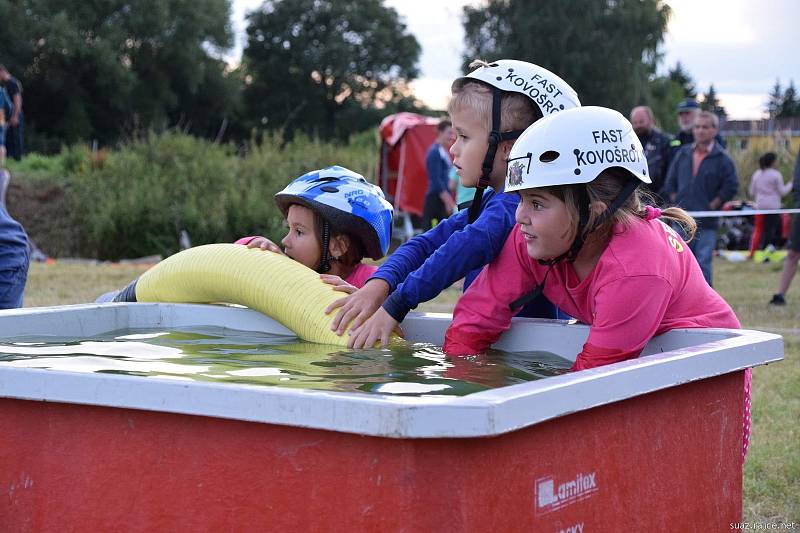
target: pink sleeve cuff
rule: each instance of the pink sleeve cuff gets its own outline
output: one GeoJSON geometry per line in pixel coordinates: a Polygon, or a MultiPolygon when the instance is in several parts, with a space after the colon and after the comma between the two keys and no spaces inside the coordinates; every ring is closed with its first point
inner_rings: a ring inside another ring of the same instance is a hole
{"type": "Polygon", "coordinates": [[[248,245],[251,241],[255,239],[258,236],[249,236],[247,237],[243,237],[234,242],[234,244],[244,245],[248,245]]]}
{"type": "Polygon", "coordinates": [[[487,332],[473,332],[456,329],[451,326],[446,332],[443,350],[445,354],[450,356],[459,355],[470,355],[482,353],[492,345],[499,337],[501,332],[494,334],[487,332]]]}

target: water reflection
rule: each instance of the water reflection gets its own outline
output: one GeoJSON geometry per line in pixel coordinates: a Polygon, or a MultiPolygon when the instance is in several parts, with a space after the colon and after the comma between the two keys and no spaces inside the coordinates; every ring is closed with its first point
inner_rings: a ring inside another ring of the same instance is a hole
{"type": "Polygon", "coordinates": [[[143,329],[110,332],[90,339],[48,338],[43,337],[7,339],[0,344],[0,365],[5,366],[130,375],[149,377],[342,391],[356,391],[395,395],[463,395],[479,391],[543,378],[563,373],[569,368],[570,362],[547,352],[516,354],[494,351],[478,356],[447,358],[437,346],[426,344],[400,345],[385,349],[350,351],[340,347],[306,342],[293,337],[284,337],[205,326],[177,330],[143,329]]]}

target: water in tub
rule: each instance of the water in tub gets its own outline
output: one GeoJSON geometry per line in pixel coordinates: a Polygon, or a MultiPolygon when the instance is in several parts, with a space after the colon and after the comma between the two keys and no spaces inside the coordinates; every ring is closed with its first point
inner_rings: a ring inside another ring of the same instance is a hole
{"type": "Polygon", "coordinates": [[[479,391],[543,378],[566,372],[572,363],[554,354],[545,352],[509,353],[494,351],[478,356],[448,358],[433,344],[413,344],[382,349],[353,350],[301,341],[294,337],[285,337],[206,326],[176,330],[150,329],[112,331],[89,339],[49,337],[4,339],[0,344],[0,365],[5,366],[189,380],[398,395],[464,395],[479,391]]]}

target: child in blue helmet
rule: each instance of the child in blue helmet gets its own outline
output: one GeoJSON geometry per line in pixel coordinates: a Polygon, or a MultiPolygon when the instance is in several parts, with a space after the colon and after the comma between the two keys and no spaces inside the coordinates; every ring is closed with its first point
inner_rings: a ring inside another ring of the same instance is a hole
{"type": "Polygon", "coordinates": [[[281,242],[283,249],[265,237],[257,236],[240,238],[236,243],[284,254],[321,274],[322,279],[347,293],[361,287],[378,267],[361,263],[364,257],[379,259],[387,253],[391,238],[392,222],[392,207],[385,199],[382,191],[359,174],[340,166],[332,166],[305,174],[292,181],[287,187],[275,195],[275,201],[287,220],[288,232],[281,242]]]}
{"type": "MultiPolygon", "coordinates": [[[[419,303],[429,300],[463,277],[465,290],[483,268],[497,256],[514,224],[514,214],[519,198],[503,192],[507,156],[514,141],[526,127],[538,119],[580,105],[576,92],[555,74],[534,64],[512,60],[502,60],[489,64],[476,61],[477,69],[453,83],[449,114],[458,138],[450,149],[461,184],[477,189],[471,206],[441,221],[435,228],[413,238],[395,251],[361,289],[329,306],[328,312],[341,306],[331,326],[340,335],[351,320],[349,346],[356,348],[373,345],[377,341],[386,344],[392,330],[419,303]]],[[[539,297],[523,316],[555,317],[553,305],[539,297]]]]}

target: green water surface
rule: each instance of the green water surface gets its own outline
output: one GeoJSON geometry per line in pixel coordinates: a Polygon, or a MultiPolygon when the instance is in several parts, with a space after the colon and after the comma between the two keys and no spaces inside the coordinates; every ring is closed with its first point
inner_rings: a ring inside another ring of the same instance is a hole
{"type": "Polygon", "coordinates": [[[411,344],[383,349],[353,350],[301,341],[294,337],[286,337],[207,326],[173,329],[134,329],[113,331],[87,339],[56,337],[18,337],[0,342],[0,366],[48,369],[72,372],[102,373],[199,381],[414,396],[461,395],[548,377],[564,373],[572,363],[554,354],[545,352],[510,353],[494,351],[478,356],[448,358],[436,346],[428,344],[411,344]]]}

